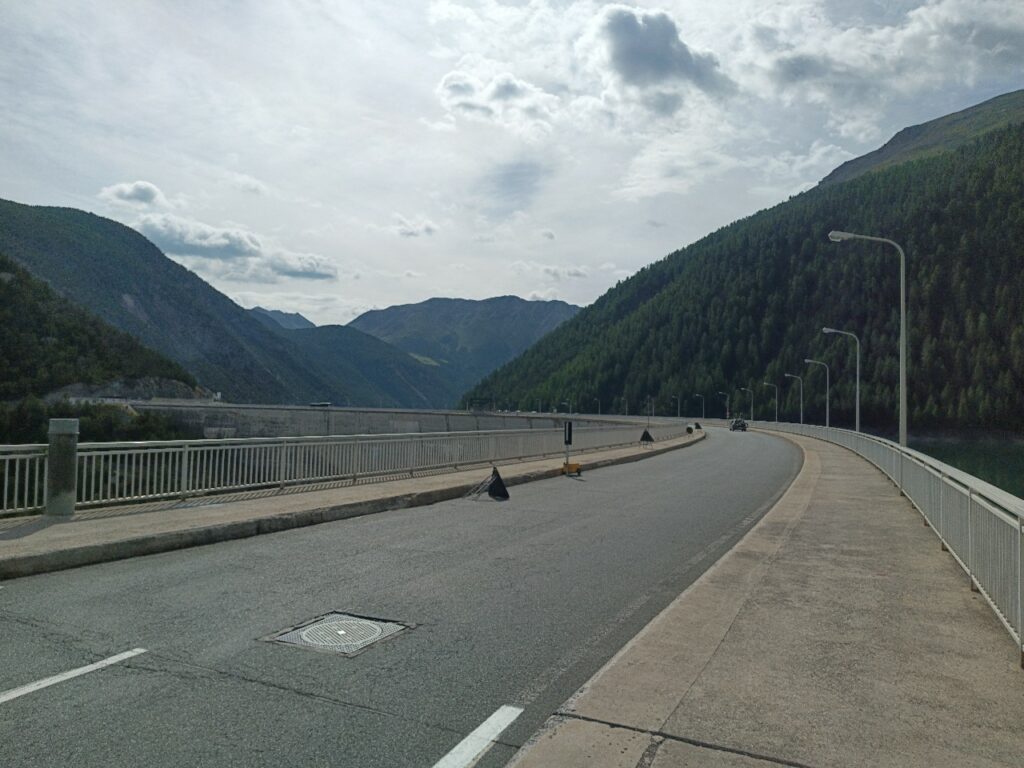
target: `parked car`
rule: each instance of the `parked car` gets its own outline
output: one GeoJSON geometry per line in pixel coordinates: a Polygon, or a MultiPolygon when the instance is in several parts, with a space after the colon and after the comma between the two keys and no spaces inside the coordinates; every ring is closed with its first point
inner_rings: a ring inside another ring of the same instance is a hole
{"type": "Polygon", "coordinates": [[[747,431],[747,422],[741,418],[734,418],[730,423],[730,431],[747,431]]]}

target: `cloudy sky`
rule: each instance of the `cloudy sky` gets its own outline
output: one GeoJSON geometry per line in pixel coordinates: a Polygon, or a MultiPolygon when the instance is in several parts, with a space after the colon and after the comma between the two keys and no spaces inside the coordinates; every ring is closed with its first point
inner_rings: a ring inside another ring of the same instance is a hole
{"type": "Polygon", "coordinates": [[[481,298],[509,293],[586,304],[639,268],[727,223],[806,189],[844,160],[877,147],[897,130],[1024,86],[1024,2],[1017,0],[673,0],[633,5],[583,0],[384,2],[377,0],[178,0],[169,3],[140,0],[5,1],[0,26],[0,197],[28,203],[78,207],[128,223],[239,303],[301,312],[318,323],[345,322],[366,309],[442,296],[481,298]]]}

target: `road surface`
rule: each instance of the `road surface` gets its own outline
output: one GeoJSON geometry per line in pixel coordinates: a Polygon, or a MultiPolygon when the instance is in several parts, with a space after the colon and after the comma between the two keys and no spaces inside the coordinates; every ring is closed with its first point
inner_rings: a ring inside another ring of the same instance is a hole
{"type": "Polygon", "coordinates": [[[800,450],[779,437],[710,429],[709,439],[696,446],[633,463],[512,488],[510,502],[459,500],[225,543],[10,581],[0,585],[0,761],[6,766],[360,766],[434,766],[483,724],[499,721],[500,735],[478,765],[502,766],[542,722],[626,642],[737,540],[786,488],[800,467],[800,450]],[[333,610],[416,625],[351,657],[268,642],[264,638],[333,610]],[[90,671],[87,666],[134,649],[146,651],[90,671]],[[83,668],[36,691],[25,686],[83,668]]]}

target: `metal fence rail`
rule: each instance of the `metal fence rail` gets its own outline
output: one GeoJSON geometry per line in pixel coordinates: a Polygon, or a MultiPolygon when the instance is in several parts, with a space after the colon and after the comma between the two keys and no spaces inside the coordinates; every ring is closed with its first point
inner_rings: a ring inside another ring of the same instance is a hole
{"type": "MultiPolygon", "coordinates": [[[[77,507],[86,507],[329,482],[377,479],[505,461],[560,454],[564,451],[562,429],[524,429],[495,431],[283,438],[224,439],[106,443],[79,443],[77,453],[77,507]]],[[[0,447],[0,472],[4,481],[0,512],[21,512],[39,510],[45,506],[46,445],[0,447]]],[[[644,426],[635,424],[576,429],[572,451],[600,449],[638,442],[644,426]]],[[[658,441],[685,434],[686,423],[675,422],[670,424],[652,424],[648,429],[658,441]]]]}
{"type": "Polygon", "coordinates": [[[970,579],[971,588],[982,594],[1018,646],[1024,667],[1024,603],[1024,500],[942,462],[882,438],[841,429],[784,423],[760,422],[756,427],[805,435],[841,445],[864,457],[888,476],[914,505],[970,579]]]}
{"type": "Polygon", "coordinates": [[[47,444],[33,444],[14,446],[0,446],[0,512],[26,512],[41,508],[45,505],[46,497],[45,483],[47,444]]]}

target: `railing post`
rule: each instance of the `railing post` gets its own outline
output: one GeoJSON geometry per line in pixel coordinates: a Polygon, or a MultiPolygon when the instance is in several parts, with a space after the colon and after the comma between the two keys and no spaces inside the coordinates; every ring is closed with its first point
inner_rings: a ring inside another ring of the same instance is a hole
{"type": "Polygon", "coordinates": [[[179,470],[179,486],[180,498],[183,500],[187,498],[190,469],[190,454],[189,445],[185,444],[182,451],[179,470]]]}
{"type": "Polygon", "coordinates": [[[1018,639],[1020,647],[1020,661],[1022,669],[1024,669],[1024,604],[1021,603],[1024,596],[1024,519],[1018,515],[1017,519],[1018,527],[1018,547],[1017,570],[1017,603],[1018,610],[1017,625],[1018,639]]]}
{"type": "Polygon", "coordinates": [[[970,588],[974,592],[980,592],[975,576],[976,564],[976,555],[974,549],[974,490],[968,487],[968,556],[970,588]]]}
{"type": "Polygon", "coordinates": [[[69,517],[73,515],[77,498],[77,449],[79,430],[79,419],[49,419],[46,482],[46,499],[45,514],[51,516],[69,517]]]}
{"type": "Polygon", "coordinates": [[[287,442],[281,442],[279,445],[278,470],[279,489],[284,489],[285,485],[285,470],[287,442]]]}

